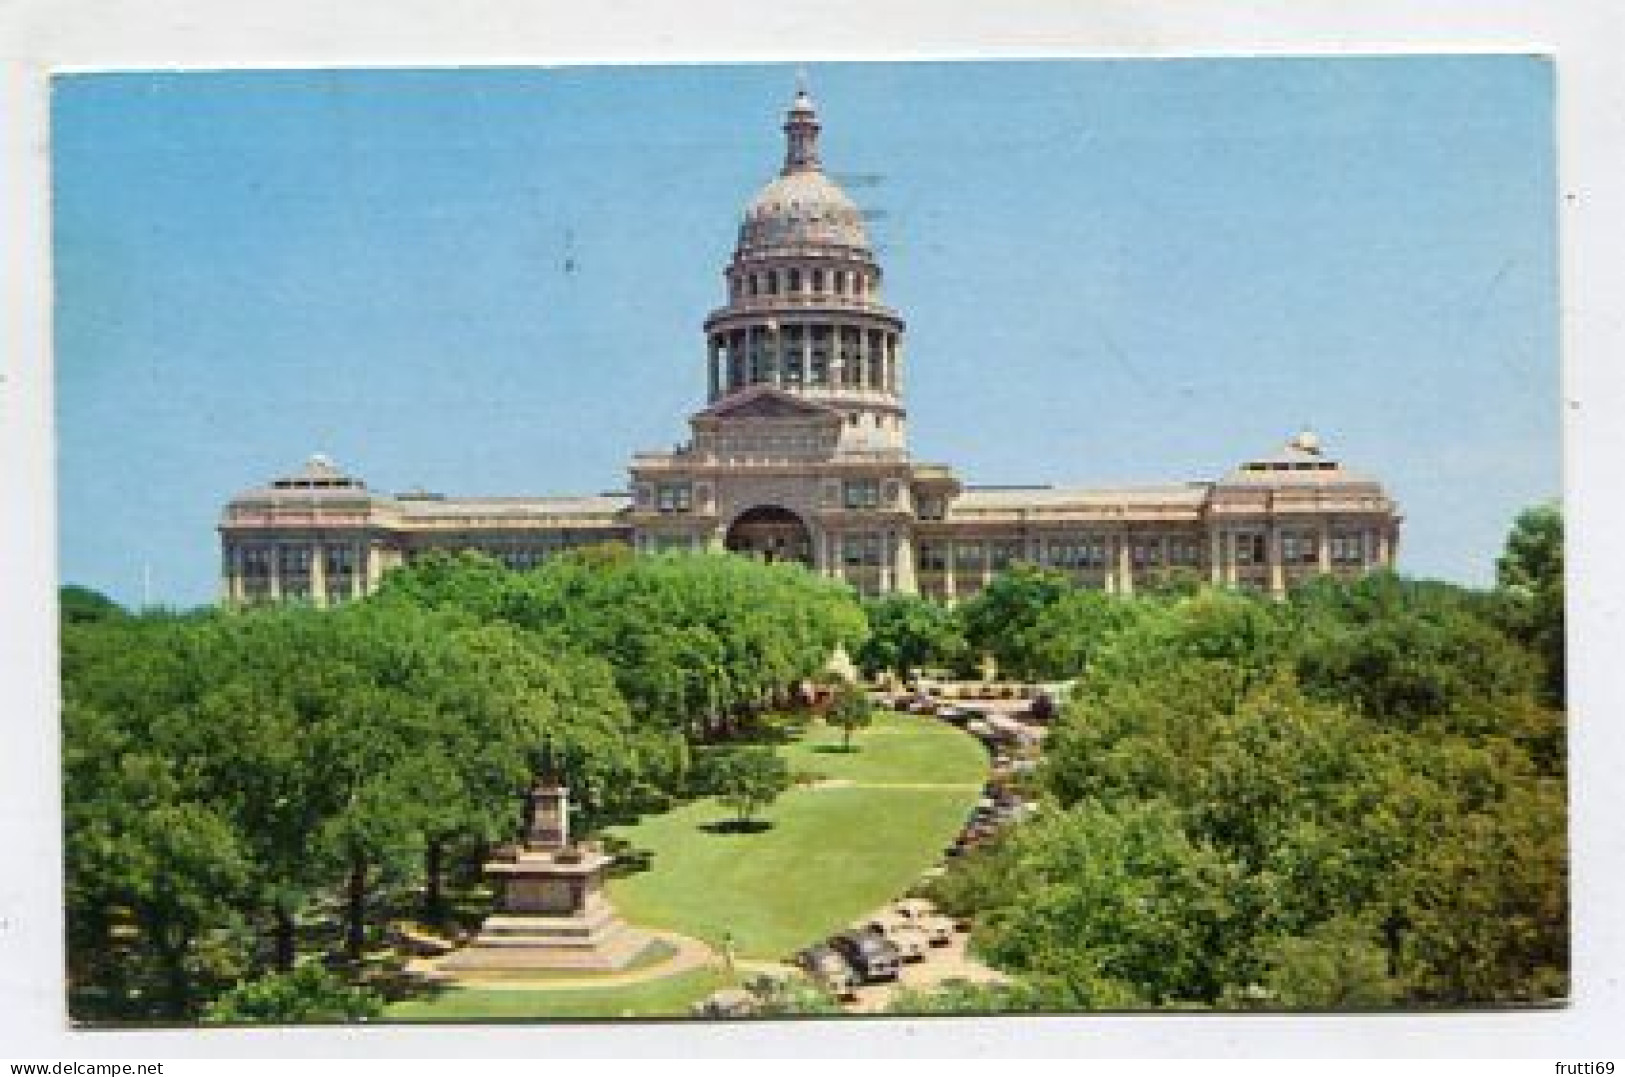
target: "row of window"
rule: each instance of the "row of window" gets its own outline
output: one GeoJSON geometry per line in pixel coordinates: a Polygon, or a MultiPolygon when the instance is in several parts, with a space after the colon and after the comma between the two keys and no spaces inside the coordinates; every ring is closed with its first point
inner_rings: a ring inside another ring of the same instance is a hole
{"type": "Polygon", "coordinates": [[[879,277],[857,270],[813,268],[804,272],[801,268],[792,267],[787,269],[767,270],[734,276],[732,280],[732,294],[734,298],[802,294],[847,296],[862,297],[875,289],[879,277]]]}
{"type": "MultiPolygon", "coordinates": [[[[310,574],[312,567],[312,547],[303,545],[285,545],[281,546],[245,546],[236,548],[237,570],[245,576],[270,576],[274,564],[278,575],[289,576],[310,574]]],[[[348,575],[359,571],[361,552],[357,547],[346,545],[324,546],[323,569],[328,576],[348,575]]],[[[231,569],[229,552],[227,570],[231,569]]]]}
{"type": "MultiPolygon", "coordinates": [[[[954,568],[976,573],[987,567],[998,571],[1027,556],[1022,542],[1011,540],[989,540],[985,542],[923,542],[919,548],[919,567],[925,571],[947,571],[951,549],[954,568]]],[[[1204,541],[1200,537],[1179,535],[1162,538],[1130,538],[1129,559],[1134,568],[1175,567],[1195,568],[1204,564],[1204,541]]],[[[1045,566],[1073,570],[1106,569],[1112,556],[1106,536],[1085,536],[1077,538],[1048,539],[1038,553],[1045,566]]],[[[1315,532],[1281,532],[1281,562],[1287,566],[1319,565],[1319,537],[1315,532]]],[[[1362,565],[1368,560],[1366,536],[1360,532],[1331,534],[1329,541],[1330,559],[1336,565],[1362,565]]],[[[1267,541],[1264,533],[1244,533],[1230,536],[1236,564],[1246,566],[1267,564],[1267,541]]]]}
{"type": "MultiPolygon", "coordinates": [[[[241,600],[251,604],[269,601],[273,597],[268,579],[251,577],[243,581],[239,595],[241,600]]],[[[312,601],[313,592],[307,579],[300,578],[282,582],[277,589],[277,596],[280,600],[292,602],[312,601]]],[[[337,583],[329,582],[324,592],[326,604],[332,606],[348,601],[359,596],[349,582],[337,583]]]]}
{"type": "Polygon", "coordinates": [[[759,348],[752,354],[735,353],[728,356],[724,369],[728,388],[735,389],[749,384],[776,383],[792,387],[833,388],[895,388],[894,359],[871,355],[865,371],[861,357],[855,355],[844,357],[832,365],[827,356],[817,352],[805,353],[800,349],[789,350],[779,357],[766,348],[759,348]]]}

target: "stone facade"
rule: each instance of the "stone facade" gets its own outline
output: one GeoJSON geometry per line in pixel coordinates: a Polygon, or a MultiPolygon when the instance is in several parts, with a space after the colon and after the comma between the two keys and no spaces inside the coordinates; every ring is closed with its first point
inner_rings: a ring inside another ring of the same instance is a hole
{"type": "Polygon", "coordinates": [[[729,549],[771,559],[795,560],[868,593],[911,592],[953,600],[973,593],[1007,565],[1022,560],[1063,570],[1085,585],[1123,594],[1176,574],[1280,595],[1295,581],[1318,574],[1355,575],[1394,564],[1401,516],[1379,483],[1343,468],[1309,432],[1293,437],[1280,452],[1248,461],[1216,480],[1116,489],[966,486],[947,465],[918,462],[909,453],[903,394],[904,321],[882,299],[882,278],[857,207],[820,168],[817,111],[801,91],[787,113],[783,169],[748,205],[726,273],[726,303],[705,318],[707,407],[690,418],[691,438],[676,450],[633,456],[628,494],[572,498],[453,498],[423,493],[381,496],[319,456],[299,472],[233,498],[221,520],[223,599],[233,604],[296,599],[327,605],[368,593],[386,570],[430,549],[478,549],[522,569],[572,547],[617,541],[644,551],[729,549]]]}

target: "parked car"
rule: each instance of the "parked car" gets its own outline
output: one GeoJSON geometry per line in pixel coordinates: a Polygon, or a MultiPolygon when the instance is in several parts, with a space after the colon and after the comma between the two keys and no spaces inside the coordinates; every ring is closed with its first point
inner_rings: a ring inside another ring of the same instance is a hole
{"type": "Polygon", "coordinates": [[[894,915],[901,921],[915,926],[925,934],[930,946],[943,946],[951,942],[954,931],[953,922],[948,918],[937,913],[931,903],[922,899],[904,899],[893,906],[894,915]]]}
{"type": "Polygon", "coordinates": [[[866,930],[884,938],[896,947],[901,961],[910,963],[922,961],[926,958],[931,942],[925,932],[905,921],[897,920],[877,919],[866,924],[866,930]]]}
{"type": "Polygon", "coordinates": [[[853,996],[859,977],[847,960],[829,945],[820,943],[800,951],[796,956],[796,964],[805,971],[813,981],[836,997],[845,999],[853,996]]]}
{"type": "Polygon", "coordinates": [[[900,954],[898,947],[882,935],[873,932],[854,930],[838,934],[829,940],[830,945],[844,957],[863,982],[896,980],[899,974],[900,954]]]}
{"type": "Polygon", "coordinates": [[[714,992],[703,1000],[693,1004],[691,1011],[694,1016],[704,1018],[737,1018],[753,1016],[759,1012],[759,1001],[749,992],[735,988],[726,988],[714,992]]]}

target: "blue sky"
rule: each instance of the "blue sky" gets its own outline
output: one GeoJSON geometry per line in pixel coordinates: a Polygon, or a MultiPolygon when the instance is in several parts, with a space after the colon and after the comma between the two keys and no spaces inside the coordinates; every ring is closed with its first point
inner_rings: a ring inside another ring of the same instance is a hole
{"type": "MultiPolygon", "coordinates": [[[[477,494],[583,493],[621,488],[629,452],[678,442],[705,389],[701,319],[717,303],[741,207],[777,171],[792,65],[77,75],[58,78],[53,96],[61,577],[139,603],[147,572],[155,601],[188,606],[215,597],[217,511],[231,495],[325,451],[378,489],[477,494]]],[[[807,64],[829,170],[871,211],[890,300],[909,322],[905,373],[915,455],[955,465],[969,482],[1103,485],[1213,478],[1308,423],[1348,465],[1383,478],[1407,515],[1400,557],[1408,573],[1484,584],[1513,514],[1561,489],[1552,67],[1534,57],[807,64]]]]}

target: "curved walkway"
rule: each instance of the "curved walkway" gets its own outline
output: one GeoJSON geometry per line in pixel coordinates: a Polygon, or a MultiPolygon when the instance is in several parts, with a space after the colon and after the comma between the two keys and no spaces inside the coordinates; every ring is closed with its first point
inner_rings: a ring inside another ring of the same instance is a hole
{"type": "Polygon", "coordinates": [[[569,974],[549,971],[544,978],[527,980],[517,976],[437,973],[434,965],[426,961],[411,970],[437,976],[442,985],[483,990],[516,991],[554,991],[621,987],[665,978],[720,963],[721,959],[709,945],[701,940],[670,931],[642,929],[655,941],[662,941],[673,947],[675,951],[665,959],[647,967],[611,972],[569,974]]]}

